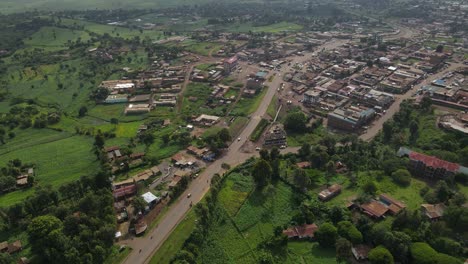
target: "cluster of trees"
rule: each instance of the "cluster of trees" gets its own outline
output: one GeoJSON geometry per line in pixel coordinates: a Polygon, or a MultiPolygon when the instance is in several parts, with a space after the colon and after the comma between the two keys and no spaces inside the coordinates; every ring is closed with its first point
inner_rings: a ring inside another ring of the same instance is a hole
{"type": "MultiPolygon", "coordinates": [[[[16,177],[21,175],[23,173],[29,168],[35,167],[31,164],[23,164],[21,160],[17,159],[9,161],[6,166],[0,169],[0,194],[2,194],[14,190],[16,186],[16,177]]],[[[27,177],[28,186],[30,186],[34,183],[34,179],[33,175],[27,177]]]]}
{"type": "Polygon", "coordinates": [[[9,112],[0,117],[0,142],[5,145],[5,140],[6,136],[11,139],[15,137],[14,129],[18,127],[21,129],[24,129],[32,127],[37,128],[44,128],[48,125],[56,124],[60,121],[61,117],[61,113],[53,109],[51,109],[45,113],[43,109],[35,105],[33,101],[31,101],[26,104],[16,105],[10,108],[9,112]],[[6,129],[10,130],[7,134],[6,129]]]}
{"type": "Polygon", "coordinates": [[[260,151],[260,159],[258,159],[252,169],[251,173],[258,189],[262,189],[273,181],[276,182],[280,177],[280,154],[279,150],[275,147],[274,149],[273,147],[269,153],[265,148],[260,151]]]}
{"type": "Polygon", "coordinates": [[[113,198],[110,190],[109,173],[101,172],[94,177],[86,176],[77,181],[61,186],[58,191],[49,186],[37,188],[35,193],[23,201],[8,208],[1,208],[2,232],[8,230],[27,230],[28,238],[31,245],[31,251],[38,263],[54,263],[59,259],[65,263],[102,263],[108,254],[113,243],[115,228],[115,221],[113,207],[113,198]]]}

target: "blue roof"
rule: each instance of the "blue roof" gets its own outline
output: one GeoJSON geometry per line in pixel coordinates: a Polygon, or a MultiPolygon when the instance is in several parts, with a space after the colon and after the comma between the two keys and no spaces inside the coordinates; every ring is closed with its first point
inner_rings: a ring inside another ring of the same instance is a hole
{"type": "Polygon", "coordinates": [[[436,79],[438,80],[433,81],[434,84],[439,85],[445,85],[445,81],[441,79],[436,79]]]}
{"type": "Polygon", "coordinates": [[[264,71],[260,71],[256,73],[256,77],[266,77],[267,73],[267,72],[264,71]]]}

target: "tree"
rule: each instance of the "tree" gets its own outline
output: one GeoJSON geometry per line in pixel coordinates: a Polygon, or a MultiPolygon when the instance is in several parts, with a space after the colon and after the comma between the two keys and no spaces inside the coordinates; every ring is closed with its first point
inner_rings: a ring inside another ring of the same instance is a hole
{"type": "Polygon", "coordinates": [[[370,251],[368,256],[369,260],[372,264],[393,264],[394,262],[393,256],[392,255],[386,248],[382,246],[378,246],[370,251]]]}
{"type": "Polygon", "coordinates": [[[16,262],[14,261],[12,256],[9,255],[11,254],[5,253],[0,253],[0,264],[11,264],[16,262]]]}
{"type": "Polygon", "coordinates": [[[390,121],[386,121],[383,125],[382,132],[383,130],[383,138],[385,142],[389,142],[392,137],[394,133],[395,129],[395,122],[392,120],[388,120],[390,121]]]}
{"type": "Polygon", "coordinates": [[[397,170],[391,174],[392,179],[398,184],[404,186],[409,186],[411,182],[411,175],[407,169],[399,169],[397,170]]]}
{"type": "Polygon", "coordinates": [[[294,112],[287,115],[284,123],[285,129],[295,132],[302,133],[300,132],[305,132],[306,128],[307,121],[306,117],[303,113],[298,111],[299,112],[294,112]]]}
{"type": "Polygon", "coordinates": [[[442,45],[438,45],[436,48],[436,52],[438,53],[442,53],[444,49],[444,46],[442,45]]]}
{"type": "Polygon", "coordinates": [[[429,112],[429,109],[430,111],[432,105],[432,101],[430,97],[428,96],[424,96],[421,101],[420,105],[421,109],[425,111],[425,112],[429,112]]]}
{"type": "Polygon", "coordinates": [[[295,185],[299,188],[303,189],[308,187],[311,183],[311,181],[304,170],[300,168],[296,167],[293,172],[293,177],[295,185]]]}
{"type": "Polygon", "coordinates": [[[413,260],[414,263],[421,264],[431,264],[435,263],[434,259],[435,260],[437,253],[431,246],[426,243],[420,242],[415,242],[417,243],[413,243],[410,247],[411,256],[413,260]]]}
{"type": "Polygon", "coordinates": [[[333,247],[335,244],[336,240],[338,236],[337,230],[335,226],[332,225],[334,224],[329,223],[325,223],[320,226],[318,230],[316,231],[315,236],[320,246],[325,247],[333,247]]]}
{"type": "Polygon", "coordinates": [[[219,139],[220,139],[224,142],[230,141],[231,140],[231,136],[229,130],[226,128],[224,128],[220,130],[217,135],[218,135],[219,139]]]}
{"type": "Polygon", "coordinates": [[[337,224],[338,233],[341,237],[345,238],[350,241],[354,244],[358,244],[362,243],[363,239],[363,237],[360,231],[349,221],[342,221],[337,224]]]}
{"type": "Polygon", "coordinates": [[[34,218],[31,222],[28,227],[28,234],[31,245],[32,252],[37,256],[44,260],[42,262],[50,262],[52,263],[61,258],[63,253],[67,249],[68,243],[67,239],[64,235],[62,231],[63,225],[61,221],[57,218],[53,216],[49,215],[45,215],[34,218]]]}
{"type": "Polygon", "coordinates": [[[132,204],[136,212],[143,212],[145,209],[147,205],[144,199],[141,196],[137,196],[133,199],[132,204]]]}
{"type": "Polygon", "coordinates": [[[439,180],[436,184],[434,192],[437,198],[440,202],[445,202],[451,197],[452,193],[451,189],[450,188],[445,181],[441,180],[439,180]]]}
{"type": "Polygon", "coordinates": [[[335,245],[336,251],[336,259],[338,263],[345,262],[347,262],[348,259],[352,257],[352,251],[351,253],[352,244],[347,239],[343,238],[339,238],[336,243],[335,245]]]}
{"type": "Polygon", "coordinates": [[[410,141],[413,143],[415,143],[419,135],[419,127],[418,123],[414,120],[412,120],[409,125],[410,135],[410,141]]]}
{"type": "Polygon", "coordinates": [[[260,158],[265,160],[269,160],[269,154],[267,149],[261,149],[259,153],[260,154],[260,158]]]}
{"type": "Polygon", "coordinates": [[[80,117],[84,117],[88,111],[87,107],[86,106],[82,106],[82,108],[81,106],[78,112],[78,116],[80,117]]]}
{"type": "Polygon", "coordinates": [[[272,171],[271,167],[267,161],[263,159],[259,159],[254,166],[253,170],[252,171],[252,175],[257,186],[260,189],[266,186],[269,182],[271,178],[272,171]]]}
{"type": "Polygon", "coordinates": [[[304,143],[301,147],[298,152],[298,156],[302,158],[305,158],[309,156],[311,152],[311,148],[310,144],[306,143],[304,143]]]}
{"type": "Polygon", "coordinates": [[[161,137],[164,144],[167,145],[169,143],[170,139],[170,135],[168,134],[163,134],[165,135],[161,135],[163,136],[161,137]]]}
{"type": "Polygon", "coordinates": [[[372,196],[376,194],[377,190],[377,187],[374,181],[370,180],[369,181],[365,183],[362,187],[364,192],[367,194],[372,195],[372,196]]]}

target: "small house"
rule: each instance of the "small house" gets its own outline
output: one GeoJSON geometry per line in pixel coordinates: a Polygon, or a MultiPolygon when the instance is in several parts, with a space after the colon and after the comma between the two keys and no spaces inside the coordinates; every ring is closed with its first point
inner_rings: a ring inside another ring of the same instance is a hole
{"type": "Polygon", "coordinates": [[[368,246],[363,244],[361,244],[353,246],[351,250],[353,255],[355,259],[359,261],[362,260],[366,260],[371,249],[372,248],[368,246]]]}
{"type": "Polygon", "coordinates": [[[315,224],[303,224],[305,225],[295,226],[291,227],[285,230],[283,230],[283,234],[285,234],[290,239],[311,239],[314,237],[314,233],[318,230],[318,226],[315,224]]]}
{"type": "Polygon", "coordinates": [[[333,198],[341,193],[341,189],[342,189],[341,185],[337,184],[333,184],[333,185],[324,190],[319,193],[318,198],[322,201],[327,201],[333,198]]]}
{"type": "Polygon", "coordinates": [[[423,213],[432,221],[439,220],[443,215],[445,211],[446,207],[443,203],[440,203],[436,204],[422,204],[421,207],[423,213]]]}

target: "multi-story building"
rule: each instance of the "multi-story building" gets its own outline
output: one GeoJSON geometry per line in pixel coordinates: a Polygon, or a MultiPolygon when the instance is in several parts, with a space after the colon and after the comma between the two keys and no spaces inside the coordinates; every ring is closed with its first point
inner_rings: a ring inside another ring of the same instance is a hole
{"type": "Polygon", "coordinates": [[[339,108],[328,114],[328,127],[346,131],[355,131],[357,130],[369,122],[375,115],[376,111],[371,108],[365,108],[352,106],[347,108],[339,108]]]}
{"type": "Polygon", "coordinates": [[[468,174],[468,168],[460,165],[456,163],[449,162],[435,157],[416,152],[404,147],[400,147],[397,153],[398,157],[408,156],[410,160],[409,165],[409,170],[413,175],[417,176],[430,178],[437,179],[444,179],[457,173],[468,174]]]}
{"type": "Polygon", "coordinates": [[[323,96],[323,91],[314,89],[313,90],[309,90],[304,93],[303,100],[303,104],[306,105],[313,105],[317,104],[321,99],[322,94],[323,96]]]}
{"type": "Polygon", "coordinates": [[[285,131],[281,126],[277,125],[275,125],[266,133],[264,141],[264,145],[267,146],[281,146],[286,145],[286,137],[287,135],[285,131]]]}
{"type": "Polygon", "coordinates": [[[224,60],[223,64],[224,72],[227,74],[231,73],[237,66],[238,64],[238,60],[237,56],[236,56],[229,58],[225,60],[224,60]]]}

